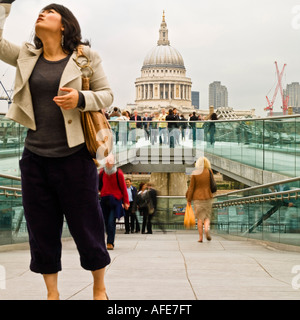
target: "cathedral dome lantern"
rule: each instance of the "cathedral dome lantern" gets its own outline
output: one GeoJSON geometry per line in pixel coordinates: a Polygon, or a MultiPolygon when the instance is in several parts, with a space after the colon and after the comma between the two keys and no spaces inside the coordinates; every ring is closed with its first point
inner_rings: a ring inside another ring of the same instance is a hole
{"type": "Polygon", "coordinates": [[[165,21],[165,16],[163,13],[163,18],[159,32],[159,39],[157,43],[157,46],[152,49],[145,57],[142,69],[161,66],[162,67],[168,67],[181,68],[185,70],[184,63],[183,59],[179,51],[172,47],[168,38],[168,30],[167,25],[165,21]]]}

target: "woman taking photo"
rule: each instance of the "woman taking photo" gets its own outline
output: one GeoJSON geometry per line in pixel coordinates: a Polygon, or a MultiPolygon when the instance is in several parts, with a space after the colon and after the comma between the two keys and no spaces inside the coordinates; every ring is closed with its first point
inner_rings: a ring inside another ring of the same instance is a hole
{"type": "MultiPolygon", "coordinates": [[[[87,42],[82,42],[80,26],[71,11],[62,5],[51,4],[40,11],[35,24],[34,45],[27,43],[21,46],[17,46],[2,38],[2,29],[0,43],[0,60],[17,67],[14,94],[14,100],[6,116],[29,129],[25,142],[25,146],[20,164],[22,184],[23,205],[28,228],[31,256],[30,270],[42,274],[48,291],[48,299],[54,300],[59,299],[57,284],[58,273],[61,269],[61,237],[64,215],[79,252],[81,265],[85,269],[91,271],[94,279],[93,296],[96,300],[107,299],[104,281],[105,267],[111,262],[105,245],[103,216],[98,199],[98,176],[96,167],[86,147],[81,122],[81,112],[107,108],[113,102],[113,96],[102,67],[99,55],[90,49],[87,42]],[[91,90],[82,91],[82,73],[80,68],[75,62],[78,45],[83,45],[83,53],[90,58],[93,71],[90,81],[91,90]]],[[[1,27],[8,15],[13,1],[0,1],[0,8],[2,15],[1,27]]]]}
{"type": "Polygon", "coordinates": [[[205,157],[200,157],[196,162],[195,166],[196,168],[191,175],[191,179],[189,187],[187,191],[186,196],[188,204],[191,204],[192,200],[194,203],[194,209],[195,217],[197,220],[197,225],[199,234],[199,238],[198,242],[203,242],[203,223],[207,241],[211,241],[211,237],[209,232],[210,228],[211,213],[212,211],[213,195],[210,188],[210,174],[211,166],[209,160],[205,157]]]}

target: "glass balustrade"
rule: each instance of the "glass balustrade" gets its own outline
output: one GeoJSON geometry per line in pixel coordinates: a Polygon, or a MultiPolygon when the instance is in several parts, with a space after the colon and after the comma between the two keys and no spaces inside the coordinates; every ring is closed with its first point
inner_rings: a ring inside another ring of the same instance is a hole
{"type": "MultiPolygon", "coordinates": [[[[0,173],[15,176],[20,176],[19,167],[19,160],[21,156],[24,146],[25,136],[26,138],[27,129],[14,122],[4,118],[4,115],[0,115],[0,173]]],[[[3,185],[0,179],[0,185],[3,185]]]]}
{"type": "MultiPolygon", "coordinates": [[[[9,191],[4,189],[0,189],[0,245],[27,241],[28,237],[27,233],[26,224],[24,217],[24,212],[22,204],[21,191],[17,192],[9,191]]],[[[20,182],[13,179],[3,178],[0,177],[0,186],[11,188],[20,188],[20,182]]]]}
{"type": "Polygon", "coordinates": [[[172,122],[152,121],[148,122],[120,121],[111,121],[112,128],[114,133],[115,142],[114,146],[116,154],[126,151],[133,154],[135,151],[147,148],[149,153],[155,155],[158,149],[170,148],[176,150],[181,149],[183,157],[188,154],[193,150],[194,155],[203,153],[210,154],[235,161],[261,169],[291,177],[299,176],[300,164],[299,158],[300,154],[300,115],[277,118],[232,120],[206,121],[190,122],[186,121],[172,122]],[[214,127],[214,130],[211,129],[211,123],[214,127]]]}
{"type": "MultiPolygon", "coordinates": [[[[202,121],[193,122],[183,121],[173,122],[158,121],[140,122],[128,121],[110,121],[114,136],[114,153],[129,161],[129,154],[135,155],[135,151],[147,148],[154,159],[158,149],[174,149],[181,152],[182,156],[194,154],[194,159],[203,152],[235,161],[264,170],[292,177],[300,176],[300,115],[275,118],[234,120],[202,121]],[[213,122],[215,129],[211,130],[210,126],[213,122]]],[[[0,115],[0,157],[1,173],[19,175],[18,161],[22,152],[27,129],[14,122],[5,119],[4,115],[0,115]]]]}
{"type": "MultiPolygon", "coordinates": [[[[139,122],[129,121],[110,121],[114,135],[114,152],[118,155],[124,152],[128,155],[142,149],[148,149],[148,153],[155,155],[158,150],[182,150],[182,155],[190,154],[197,150],[246,164],[260,169],[295,177],[299,176],[300,136],[300,116],[288,116],[279,118],[233,120],[221,121],[214,121],[215,131],[210,130],[210,121],[204,121],[192,122],[184,121],[168,123],[164,121],[139,122]]],[[[275,238],[281,242],[285,239],[290,238],[289,243],[295,244],[299,221],[298,205],[297,201],[293,207],[280,207],[270,217],[251,232],[246,232],[262,215],[272,209],[272,203],[259,203],[228,207],[214,210],[215,218],[213,224],[219,232],[231,233],[241,235],[258,238],[275,238]]],[[[0,174],[20,176],[18,161],[21,156],[24,145],[27,129],[18,124],[4,118],[4,115],[0,115],[0,174]]],[[[10,233],[9,242],[18,242],[26,226],[22,216],[21,198],[8,197],[0,195],[0,225],[1,235],[10,233]]],[[[164,221],[164,226],[183,227],[183,217],[182,212],[185,206],[185,197],[160,199],[160,206],[159,215],[153,219],[158,228],[164,221]]],[[[218,201],[264,193],[273,191],[258,188],[254,190],[246,190],[223,197],[218,197],[218,201]]],[[[0,186],[19,187],[21,182],[13,180],[0,178],[0,186]]],[[[299,180],[288,183],[290,188],[299,188],[299,180]]]]}
{"type": "Polygon", "coordinates": [[[276,185],[266,185],[262,187],[249,188],[244,190],[217,197],[214,207],[214,212],[212,222],[218,233],[222,233],[275,242],[296,245],[300,246],[300,177],[289,182],[282,182],[276,185]],[[223,201],[228,204],[232,200],[232,204],[220,206],[223,201]]]}
{"type": "MultiPolygon", "coordinates": [[[[235,235],[255,239],[296,245],[300,246],[300,203],[299,199],[286,199],[282,201],[277,200],[253,203],[243,203],[221,208],[214,208],[211,223],[211,228],[215,233],[235,235]]],[[[28,238],[21,198],[9,197],[0,195],[0,245],[27,241],[28,238]]],[[[154,230],[163,232],[172,230],[185,229],[183,224],[186,201],[185,197],[167,197],[159,196],[157,204],[157,212],[152,221],[154,230]]],[[[63,229],[63,236],[66,237],[70,236],[66,222],[63,229]]],[[[137,216],[141,226],[143,218],[137,211],[137,216]]]]}

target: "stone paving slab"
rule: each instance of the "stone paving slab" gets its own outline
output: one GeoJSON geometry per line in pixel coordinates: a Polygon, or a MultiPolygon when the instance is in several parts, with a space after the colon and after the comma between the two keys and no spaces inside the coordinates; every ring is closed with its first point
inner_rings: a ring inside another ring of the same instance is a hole
{"type": "MultiPolygon", "coordinates": [[[[300,274],[300,253],[275,249],[254,241],[234,240],[214,234],[212,242],[197,243],[197,232],[193,230],[169,231],[164,234],[158,230],[149,235],[141,234],[124,234],[119,230],[116,236],[115,250],[110,251],[111,263],[107,268],[105,281],[110,300],[287,300],[300,300],[300,289],[293,289],[292,280],[300,288],[300,276],[292,272],[293,266],[298,266],[300,274]]],[[[21,250],[13,246],[0,251],[0,265],[5,271],[6,276],[5,281],[0,282],[0,300],[44,300],[46,295],[44,284],[41,275],[30,272],[29,267],[30,253],[27,246],[21,250]]],[[[91,273],[81,268],[76,247],[72,239],[63,240],[63,252],[62,257],[63,271],[59,273],[59,284],[61,300],[92,300],[92,277],[91,273]]]]}

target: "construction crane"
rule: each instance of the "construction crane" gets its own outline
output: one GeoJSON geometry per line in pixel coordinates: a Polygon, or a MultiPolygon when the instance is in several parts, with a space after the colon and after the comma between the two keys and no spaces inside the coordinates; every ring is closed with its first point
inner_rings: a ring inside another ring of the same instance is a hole
{"type": "Polygon", "coordinates": [[[3,90],[0,94],[0,101],[7,101],[9,107],[12,102],[12,100],[13,90],[7,90],[4,85],[2,81],[2,80],[6,75],[8,71],[11,67],[8,66],[1,78],[0,81],[0,88],[1,86],[3,90]]]}
{"type": "Polygon", "coordinates": [[[3,81],[0,81],[0,85],[1,85],[3,89],[5,94],[4,96],[2,95],[0,96],[0,100],[6,100],[8,103],[9,104],[13,103],[12,102],[11,95],[9,95],[8,91],[7,91],[2,82],[3,81]]]}
{"type": "Polygon", "coordinates": [[[278,82],[277,83],[276,89],[275,89],[273,97],[271,101],[269,99],[267,95],[266,97],[268,105],[264,110],[270,110],[270,116],[272,116],[273,110],[273,106],[279,89],[280,89],[282,101],[283,114],[284,113],[285,115],[288,108],[289,95],[285,97],[283,93],[282,83],[282,79],[285,67],[286,67],[286,64],[284,64],[284,65],[281,72],[279,74],[279,71],[277,61],[275,61],[276,70],[277,78],[278,82]]]}

